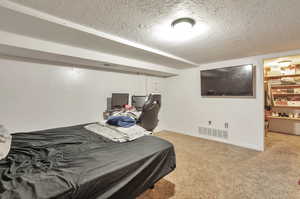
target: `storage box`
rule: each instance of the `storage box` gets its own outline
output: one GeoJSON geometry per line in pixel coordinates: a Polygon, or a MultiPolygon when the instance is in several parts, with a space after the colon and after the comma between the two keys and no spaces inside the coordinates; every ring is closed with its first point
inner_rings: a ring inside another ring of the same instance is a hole
{"type": "Polygon", "coordinates": [[[295,74],[300,74],[300,65],[298,64],[296,65],[295,66],[295,74]]]}
{"type": "Polygon", "coordinates": [[[288,102],[286,101],[274,101],[275,106],[284,106],[288,105],[288,102]]]}
{"type": "Polygon", "coordinates": [[[294,88],[294,93],[295,93],[299,94],[300,92],[300,88],[294,88]]]}
{"type": "Polygon", "coordinates": [[[289,106],[300,106],[300,101],[288,101],[287,104],[289,106]]]}

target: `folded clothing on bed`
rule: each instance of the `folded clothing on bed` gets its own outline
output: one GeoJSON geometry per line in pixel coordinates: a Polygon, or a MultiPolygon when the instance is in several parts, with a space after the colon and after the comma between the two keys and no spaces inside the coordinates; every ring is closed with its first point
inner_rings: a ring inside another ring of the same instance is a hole
{"type": "Polygon", "coordinates": [[[114,126],[122,127],[127,128],[135,125],[136,124],[136,120],[128,116],[112,116],[108,118],[107,123],[114,126]]]}
{"type": "Polygon", "coordinates": [[[90,124],[85,126],[84,127],[84,128],[90,131],[106,138],[115,142],[125,142],[127,141],[125,136],[121,134],[121,133],[117,131],[107,127],[103,125],[97,124],[90,124]]]}
{"type": "Polygon", "coordinates": [[[104,122],[92,124],[85,126],[86,129],[104,137],[116,142],[125,142],[134,140],[139,138],[145,135],[149,135],[150,133],[143,128],[137,125],[128,128],[118,127],[106,124],[105,120],[104,122]]]}
{"type": "Polygon", "coordinates": [[[150,135],[151,133],[142,127],[138,125],[135,125],[128,128],[118,127],[106,124],[105,126],[107,127],[115,130],[126,136],[128,141],[131,141],[141,137],[145,135],[150,135]]]}

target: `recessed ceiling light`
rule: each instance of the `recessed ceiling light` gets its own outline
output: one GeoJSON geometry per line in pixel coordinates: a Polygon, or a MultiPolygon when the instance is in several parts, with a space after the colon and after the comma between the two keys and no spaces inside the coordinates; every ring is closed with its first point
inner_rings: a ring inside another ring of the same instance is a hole
{"type": "Polygon", "coordinates": [[[155,35],[161,40],[179,43],[180,42],[186,41],[195,38],[208,31],[209,29],[208,25],[205,23],[201,21],[197,21],[197,23],[194,19],[186,17],[184,18],[179,18],[173,21],[167,20],[155,26],[155,35]]]}
{"type": "Polygon", "coordinates": [[[190,18],[180,18],[175,20],[174,20],[171,25],[175,31],[183,32],[190,31],[192,29],[195,24],[196,23],[194,19],[190,18]]]}

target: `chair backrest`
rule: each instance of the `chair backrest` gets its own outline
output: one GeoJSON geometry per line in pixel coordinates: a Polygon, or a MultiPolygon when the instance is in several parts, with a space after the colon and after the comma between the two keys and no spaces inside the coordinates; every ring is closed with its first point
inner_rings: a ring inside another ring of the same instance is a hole
{"type": "Polygon", "coordinates": [[[149,131],[151,131],[155,129],[158,123],[158,115],[161,105],[161,95],[159,94],[150,94],[148,98],[143,107],[142,112],[139,118],[138,123],[138,124],[144,128],[149,131]]]}

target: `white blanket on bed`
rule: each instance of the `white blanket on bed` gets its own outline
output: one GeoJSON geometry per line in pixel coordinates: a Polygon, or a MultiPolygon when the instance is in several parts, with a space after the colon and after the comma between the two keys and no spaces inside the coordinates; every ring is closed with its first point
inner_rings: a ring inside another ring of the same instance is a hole
{"type": "Polygon", "coordinates": [[[128,128],[118,127],[106,124],[106,121],[102,121],[102,122],[85,126],[86,129],[109,139],[116,142],[122,142],[131,141],[141,137],[145,135],[149,135],[151,132],[146,131],[145,129],[137,125],[128,128]]]}

